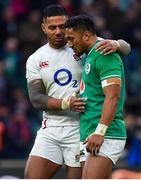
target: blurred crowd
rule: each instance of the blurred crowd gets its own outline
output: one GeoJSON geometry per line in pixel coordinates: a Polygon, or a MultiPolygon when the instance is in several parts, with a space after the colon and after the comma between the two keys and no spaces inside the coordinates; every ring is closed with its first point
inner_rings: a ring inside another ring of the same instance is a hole
{"type": "Polygon", "coordinates": [[[141,15],[141,0],[63,0],[42,0],[38,1],[32,0],[0,0],[0,78],[0,158],[5,159],[26,158],[33,143],[37,130],[41,124],[41,112],[37,112],[31,105],[29,101],[26,85],[25,70],[25,64],[28,57],[37,49],[46,42],[46,40],[41,29],[42,15],[42,9],[47,5],[55,3],[63,5],[68,11],[70,16],[84,13],[90,15],[95,22],[98,36],[110,39],[123,39],[130,43],[132,50],[128,56],[122,58],[125,65],[126,81],[126,100],[124,113],[127,127],[128,139],[125,152],[124,153],[122,159],[124,163],[127,167],[141,169],[141,91],[141,23],[140,19],[141,15]]]}

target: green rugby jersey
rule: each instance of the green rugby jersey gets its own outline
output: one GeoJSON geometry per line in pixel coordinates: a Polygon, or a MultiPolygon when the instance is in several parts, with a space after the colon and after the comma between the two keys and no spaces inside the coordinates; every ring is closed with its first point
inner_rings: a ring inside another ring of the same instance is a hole
{"type": "Polygon", "coordinates": [[[123,108],[125,96],[125,86],[124,73],[124,69],[122,61],[120,57],[117,53],[113,53],[109,55],[105,55],[101,54],[100,53],[95,51],[96,43],[91,49],[89,53],[86,57],[85,62],[82,73],[82,78],[80,86],[80,91],[81,97],[83,97],[87,98],[86,102],[85,111],[84,113],[81,113],[80,122],[80,141],[84,141],[87,136],[94,132],[99,122],[101,115],[105,96],[103,92],[101,82],[106,79],[115,77],[120,78],[122,82],[121,89],[121,93],[116,112],[115,117],[112,122],[110,126],[109,126],[105,135],[105,138],[114,139],[126,139],[126,132],[125,125],[123,117],[123,108]]]}

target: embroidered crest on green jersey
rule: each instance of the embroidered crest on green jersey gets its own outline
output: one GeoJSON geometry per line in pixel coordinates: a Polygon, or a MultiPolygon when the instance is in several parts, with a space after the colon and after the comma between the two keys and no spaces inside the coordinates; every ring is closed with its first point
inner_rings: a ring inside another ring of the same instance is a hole
{"type": "Polygon", "coordinates": [[[85,65],[85,70],[86,74],[89,74],[91,65],[88,63],[85,65]]]}

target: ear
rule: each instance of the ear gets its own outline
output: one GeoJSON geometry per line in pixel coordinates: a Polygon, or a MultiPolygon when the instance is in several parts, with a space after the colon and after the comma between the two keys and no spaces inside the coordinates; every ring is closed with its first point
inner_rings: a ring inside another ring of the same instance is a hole
{"type": "Polygon", "coordinates": [[[83,39],[84,41],[88,41],[90,36],[90,33],[88,31],[84,31],[83,34],[83,39]]]}
{"type": "Polygon", "coordinates": [[[46,31],[44,21],[41,25],[42,29],[44,33],[45,35],[46,33],[46,31]]]}

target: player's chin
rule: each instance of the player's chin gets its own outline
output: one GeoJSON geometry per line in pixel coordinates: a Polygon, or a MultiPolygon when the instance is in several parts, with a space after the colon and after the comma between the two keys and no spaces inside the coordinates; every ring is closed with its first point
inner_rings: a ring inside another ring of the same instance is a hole
{"type": "Polygon", "coordinates": [[[63,47],[66,43],[67,42],[61,41],[56,41],[55,44],[55,46],[59,48],[63,47]]]}
{"type": "Polygon", "coordinates": [[[85,53],[81,50],[77,50],[76,53],[77,51],[77,56],[80,56],[78,57],[83,56],[81,55],[85,53]]]}
{"type": "Polygon", "coordinates": [[[74,50],[75,55],[79,57],[82,55],[77,51],[74,50]]]}

